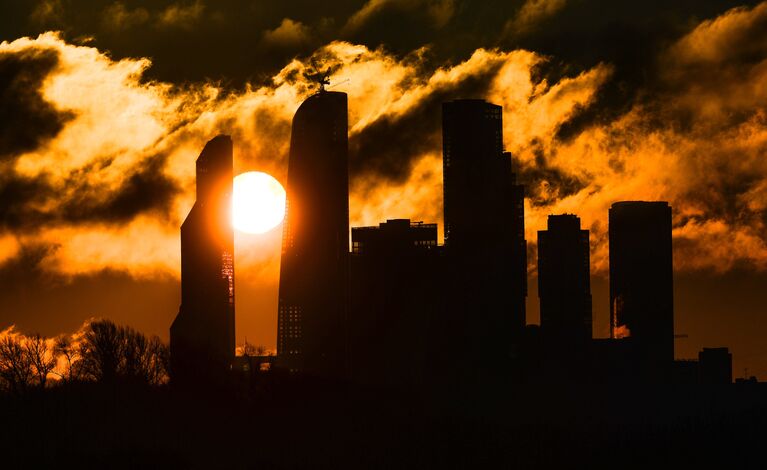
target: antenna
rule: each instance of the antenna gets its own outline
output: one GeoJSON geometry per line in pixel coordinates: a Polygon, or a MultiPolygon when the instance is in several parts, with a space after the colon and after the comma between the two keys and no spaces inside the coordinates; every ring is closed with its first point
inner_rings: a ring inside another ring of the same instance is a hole
{"type": "Polygon", "coordinates": [[[328,89],[329,89],[337,86],[350,81],[350,79],[346,79],[329,86],[328,89]]]}

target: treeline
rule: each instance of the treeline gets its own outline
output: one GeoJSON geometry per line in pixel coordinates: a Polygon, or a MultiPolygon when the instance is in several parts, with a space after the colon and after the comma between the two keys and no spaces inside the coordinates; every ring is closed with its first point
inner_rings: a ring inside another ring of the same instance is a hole
{"type": "Polygon", "coordinates": [[[10,329],[3,332],[0,338],[0,389],[8,393],[22,394],[32,389],[74,382],[97,382],[101,383],[130,382],[139,384],[156,385],[168,383],[169,348],[156,336],[148,337],[130,327],[117,325],[110,320],[93,320],[85,323],[81,329],[74,334],[48,338],[38,334],[27,336],[10,329]]]}

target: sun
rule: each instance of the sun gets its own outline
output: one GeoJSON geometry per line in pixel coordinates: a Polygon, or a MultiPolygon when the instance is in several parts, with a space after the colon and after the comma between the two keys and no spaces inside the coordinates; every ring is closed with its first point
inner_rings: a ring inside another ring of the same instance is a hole
{"type": "Polygon", "coordinates": [[[282,222],[285,212],[286,192],[280,183],[271,175],[261,172],[252,171],[240,174],[235,177],[233,183],[232,212],[232,223],[234,228],[242,232],[254,234],[264,233],[274,228],[282,222]]]}

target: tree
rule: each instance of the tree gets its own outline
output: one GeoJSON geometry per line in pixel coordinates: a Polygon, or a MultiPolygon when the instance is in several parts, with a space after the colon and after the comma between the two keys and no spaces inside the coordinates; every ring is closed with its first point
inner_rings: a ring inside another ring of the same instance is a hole
{"type": "Polygon", "coordinates": [[[42,388],[46,387],[47,377],[53,371],[56,366],[57,360],[53,350],[49,346],[48,340],[39,334],[34,335],[26,338],[24,342],[24,350],[35,377],[38,385],[42,388]]]}
{"type": "Polygon", "coordinates": [[[28,354],[19,335],[11,334],[6,334],[0,341],[0,377],[6,389],[14,393],[20,394],[26,391],[30,384],[34,375],[33,367],[28,354]]]}
{"type": "Polygon", "coordinates": [[[79,372],[81,364],[80,361],[79,346],[70,335],[60,335],[55,339],[53,353],[58,358],[63,358],[63,364],[53,372],[66,382],[78,379],[80,376],[79,372]]]}
{"type": "Polygon", "coordinates": [[[123,362],[120,369],[122,376],[131,381],[153,384],[161,384],[167,380],[167,372],[168,354],[167,349],[157,336],[149,338],[131,328],[123,327],[123,362]]]}
{"type": "Polygon", "coordinates": [[[112,382],[120,380],[156,385],[167,381],[168,349],[157,336],[149,338],[130,327],[118,326],[108,320],[97,320],[91,322],[86,326],[78,345],[78,370],[84,378],[100,382],[112,382]]]}
{"type": "Polygon", "coordinates": [[[123,332],[112,322],[108,320],[96,320],[87,324],[79,344],[80,367],[84,378],[99,382],[112,383],[118,378],[118,370],[123,354],[123,332]]]}
{"type": "Polygon", "coordinates": [[[151,367],[148,369],[149,373],[147,376],[149,384],[160,384],[167,383],[169,379],[170,353],[168,346],[160,340],[157,336],[153,336],[150,340],[150,347],[149,349],[152,359],[150,363],[151,367]]]}

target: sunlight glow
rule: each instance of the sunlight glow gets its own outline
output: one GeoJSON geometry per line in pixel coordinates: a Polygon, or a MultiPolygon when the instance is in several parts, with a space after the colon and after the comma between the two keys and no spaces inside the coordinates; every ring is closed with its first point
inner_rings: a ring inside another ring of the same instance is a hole
{"type": "Polygon", "coordinates": [[[232,219],[233,227],[239,231],[254,234],[264,233],[278,226],[283,220],[285,213],[286,192],[280,183],[270,175],[262,172],[251,171],[235,176],[233,184],[232,211],[232,219]]]}

